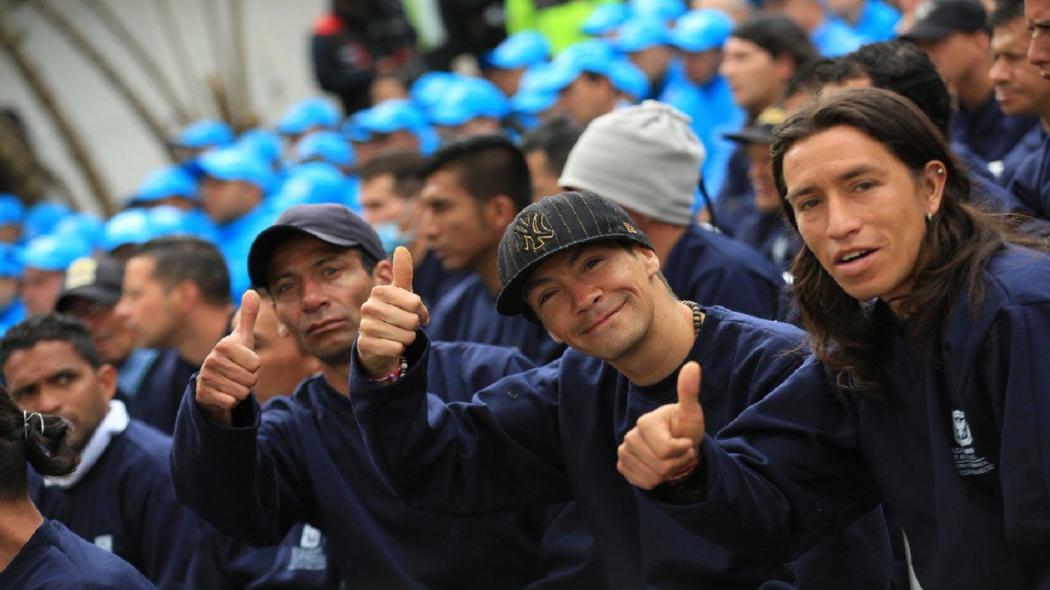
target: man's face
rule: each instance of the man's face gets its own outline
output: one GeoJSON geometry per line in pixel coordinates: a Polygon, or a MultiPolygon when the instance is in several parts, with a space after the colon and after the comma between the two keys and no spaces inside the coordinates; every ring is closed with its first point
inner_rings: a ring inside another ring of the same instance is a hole
{"type": "Polygon", "coordinates": [[[539,201],[542,197],[556,194],[561,191],[558,182],[558,177],[552,174],[548,165],[548,159],[545,152],[541,149],[528,152],[525,156],[532,182],[533,196],[533,202],[539,201]]]}
{"type": "Polygon", "coordinates": [[[682,52],[681,55],[685,73],[687,78],[695,84],[700,85],[706,84],[713,79],[718,72],[722,62],[722,53],[721,49],[713,49],[708,51],[696,52],[682,52]]]}
{"type": "Polygon", "coordinates": [[[424,211],[421,227],[425,240],[439,258],[445,268],[450,270],[473,269],[481,264],[486,253],[498,246],[498,238],[493,236],[498,232],[501,236],[503,228],[492,228],[485,217],[483,208],[459,183],[457,170],[443,169],[432,174],[427,178],[421,194],[421,203],[424,211]]]}
{"type": "Polygon", "coordinates": [[[584,127],[597,117],[610,112],[615,108],[617,100],[617,93],[609,81],[605,77],[582,74],[578,78],[561,91],[557,108],[561,112],[568,114],[579,127],[584,127]]]}
{"type": "Polygon", "coordinates": [[[794,212],[802,238],[827,272],[850,295],[861,302],[876,297],[891,299],[907,292],[926,228],[926,214],[938,211],[946,174],[936,172],[945,168],[941,162],[931,162],[916,176],[879,142],[853,128],[840,126],[818,133],[793,145],[784,156],[783,173],[789,202],[794,212]]]}
{"type": "Polygon", "coordinates": [[[720,69],[721,73],[727,80],[736,102],[740,107],[752,113],[757,113],[774,104],[778,101],[786,85],[786,78],[783,73],[783,65],[764,49],[752,42],[731,36],[726,42],[724,49],[724,56],[720,69]]]}
{"type": "Polygon", "coordinates": [[[359,198],[363,212],[362,216],[365,221],[373,225],[389,222],[395,222],[400,220],[400,216],[405,205],[405,199],[395,191],[395,178],[393,174],[384,174],[362,182],[359,198]]]}
{"type": "Polygon", "coordinates": [[[214,222],[220,224],[228,223],[237,219],[254,209],[261,199],[261,193],[255,185],[240,181],[226,181],[206,176],[200,183],[200,191],[202,199],[202,207],[207,216],[214,222]]]}
{"type": "Polygon", "coordinates": [[[117,315],[123,319],[135,335],[136,342],[139,346],[160,348],[172,346],[180,321],[168,290],[162,282],[154,278],[155,260],[148,256],[136,256],[127,261],[122,288],[122,296],[116,308],[117,315]]]}
{"type": "Polygon", "coordinates": [[[492,68],[486,72],[486,75],[491,82],[498,87],[503,94],[509,97],[517,93],[519,89],[521,80],[525,72],[525,68],[512,68],[508,69],[500,68],[492,68]]]}
{"type": "Polygon", "coordinates": [[[20,284],[20,280],[17,277],[3,276],[0,279],[0,309],[6,308],[9,305],[17,298],[20,284]]]}
{"type": "Polygon", "coordinates": [[[1002,111],[1007,115],[1013,116],[1045,113],[1050,116],[1050,84],[1043,80],[1038,67],[1028,63],[1027,57],[1030,35],[1024,20],[1018,18],[994,29],[991,43],[993,55],[993,62],[989,76],[995,87],[995,97],[1002,111]]]}
{"type": "Polygon", "coordinates": [[[979,35],[960,32],[955,32],[941,39],[918,41],[917,45],[928,55],[951,92],[957,95],[960,91],[960,86],[967,84],[971,70],[981,62],[978,61],[979,55],[974,44],[979,35]]]}
{"type": "Polygon", "coordinates": [[[662,79],[667,72],[670,62],[674,55],[673,49],[666,45],[655,45],[639,51],[630,53],[629,56],[630,61],[642,71],[651,82],[656,82],[662,79]]]}
{"type": "Polygon", "coordinates": [[[1025,0],[1024,5],[1026,23],[1030,31],[1030,44],[1028,50],[1028,61],[1039,68],[1044,79],[1050,80],[1050,0],[1025,0]]]}
{"type": "Polygon", "coordinates": [[[96,369],[80,356],[71,342],[56,340],[39,342],[30,348],[16,351],[9,356],[3,368],[4,380],[15,402],[25,411],[57,415],[70,421],[75,428],[70,439],[71,446],[81,450],[108,411],[108,403],[116,390],[116,373],[112,366],[106,365],[96,369]]]}
{"type": "Polygon", "coordinates": [[[345,364],[360,325],[360,307],[367,299],[375,282],[372,276],[363,268],[360,250],[335,246],[309,236],[295,236],[282,242],[270,259],[268,265],[269,289],[274,301],[277,318],[296,338],[305,352],[320,359],[327,364],[345,364]]]}
{"type": "Polygon", "coordinates": [[[618,244],[609,241],[567,250],[543,262],[529,278],[524,294],[524,301],[533,311],[554,338],[590,356],[613,362],[631,354],[641,344],[653,321],[654,305],[654,290],[660,288],[659,261],[651,250],[635,246],[630,252],[618,244]]]}
{"type": "Polygon", "coordinates": [[[757,210],[764,213],[776,211],[780,206],[780,198],[775,183],[771,166],[771,161],[769,145],[764,143],[750,143],[746,145],[749,161],[748,176],[754,192],[754,203],[757,210]]]}
{"type": "Polygon", "coordinates": [[[117,365],[131,353],[135,345],[135,335],[124,319],[116,313],[115,306],[102,305],[81,297],[74,297],[65,312],[83,322],[91,335],[93,344],[99,357],[102,362],[117,365]]]}
{"type": "Polygon", "coordinates": [[[28,311],[29,315],[41,315],[51,312],[63,288],[65,275],[63,271],[52,271],[33,268],[25,268],[22,285],[22,296],[28,311]]]}
{"type": "MultiPolygon", "coordinates": [[[[316,359],[306,354],[300,346],[297,337],[278,320],[274,304],[270,301],[260,301],[259,311],[254,327],[254,350],[260,361],[258,379],[252,390],[261,405],[274,397],[289,395],[293,392],[298,383],[319,369],[316,359]]],[[[231,327],[239,324],[240,310],[231,318],[231,327]]]]}

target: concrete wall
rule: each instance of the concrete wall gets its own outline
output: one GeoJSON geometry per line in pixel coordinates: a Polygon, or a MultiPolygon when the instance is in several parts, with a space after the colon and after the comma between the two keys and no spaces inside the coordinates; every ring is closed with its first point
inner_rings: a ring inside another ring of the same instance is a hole
{"type": "MultiPolygon", "coordinates": [[[[22,36],[24,50],[37,65],[87,142],[107,185],[118,200],[131,193],[148,172],[165,163],[165,156],[129,107],[92,66],[53,27],[31,8],[23,7],[9,13],[8,25],[22,36]]],[[[83,31],[148,101],[171,134],[179,129],[178,121],[145,75],[83,3],[105,2],[148,48],[196,116],[216,116],[205,96],[205,77],[220,73],[216,64],[231,57],[212,53],[204,18],[218,11],[224,33],[228,35],[228,2],[221,0],[51,0],[83,31]],[[169,2],[190,52],[195,78],[192,93],[176,67],[175,57],[161,28],[162,14],[157,5],[169,2]]],[[[269,126],[290,103],[318,93],[309,58],[309,33],[312,23],[327,7],[327,0],[242,0],[251,100],[254,112],[269,126]]],[[[39,155],[69,185],[78,203],[89,203],[87,189],[48,118],[37,103],[11,62],[0,56],[0,106],[16,108],[25,121],[39,155]]]]}

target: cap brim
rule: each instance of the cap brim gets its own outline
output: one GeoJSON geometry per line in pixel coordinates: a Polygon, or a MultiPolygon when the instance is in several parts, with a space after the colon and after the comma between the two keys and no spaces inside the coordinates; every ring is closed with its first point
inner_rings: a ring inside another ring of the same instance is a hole
{"type": "Polygon", "coordinates": [[[267,269],[268,261],[282,242],[291,237],[301,235],[312,237],[336,246],[349,248],[358,247],[367,250],[361,242],[354,240],[332,235],[325,232],[305,229],[294,225],[285,224],[271,226],[260,232],[252,244],[248,256],[248,265],[249,277],[254,287],[268,288],[269,284],[267,269]]]}
{"type": "Polygon", "coordinates": [[[772,144],[772,134],[765,130],[751,128],[747,128],[740,131],[732,133],[724,133],[723,137],[728,140],[740,143],[759,143],[772,144]]]}
{"type": "Polygon", "coordinates": [[[82,298],[99,305],[108,306],[114,306],[119,300],[121,295],[119,291],[115,292],[111,289],[107,289],[98,285],[88,285],[62,292],[56,302],[54,307],[55,311],[62,313],[66,312],[75,298],[82,298]]]}
{"type": "Polygon", "coordinates": [[[942,24],[930,22],[925,22],[917,24],[900,36],[901,39],[909,41],[933,41],[945,38],[954,32],[953,29],[942,24]]]}

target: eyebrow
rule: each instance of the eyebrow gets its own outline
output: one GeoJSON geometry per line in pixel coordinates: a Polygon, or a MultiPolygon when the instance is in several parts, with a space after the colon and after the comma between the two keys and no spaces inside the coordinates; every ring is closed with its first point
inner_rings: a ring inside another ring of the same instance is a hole
{"type": "MultiPolygon", "coordinates": [[[[835,180],[841,182],[850,180],[859,176],[874,172],[878,169],[868,164],[860,164],[849,169],[837,176],[835,180]]],[[[800,188],[789,190],[785,198],[788,202],[792,201],[801,195],[807,194],[815,191],[815,187],[809,185],[805,185],[800,188]]]]}

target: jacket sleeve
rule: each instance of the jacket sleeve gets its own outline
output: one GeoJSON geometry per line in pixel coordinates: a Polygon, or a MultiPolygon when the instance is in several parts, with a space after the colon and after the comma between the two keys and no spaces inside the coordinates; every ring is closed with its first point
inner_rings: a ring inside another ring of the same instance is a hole
{"type": "Polygon", "coordinates": [[[287,434],[293,418],[288,403],[271,403],[263,413],[252,396],[234,409],[234,426],[228,427],[216,424],[207,419],[195,402],[195,376],[190,382],[184,395],[176,423],[170,460],[177,498],[192,508],[218,529],[241,541],[256,545],[277,544],[294,523],[303,520],[304,509],[300,499],[306,496],[303,488],[306,478],[297,459],[296,438],[287,434]]]}
{"type": "Polygon", "coordinates": [[[357,361],[356,344],[351,359],[350,398],[373,462],[397,494],[411,505],[436,511],[463,514],[477,514],[530,504],[536,506],[569,499],[570,494],[561,455],[557,410],[557,363],[500,380],[477,393],[471,402],[444,403],[440,397],[426,393],[430,344],[422,330],[406,355],[410,367],[405,376],[392,384],[379,385],[366,380],[357,361]]]}

